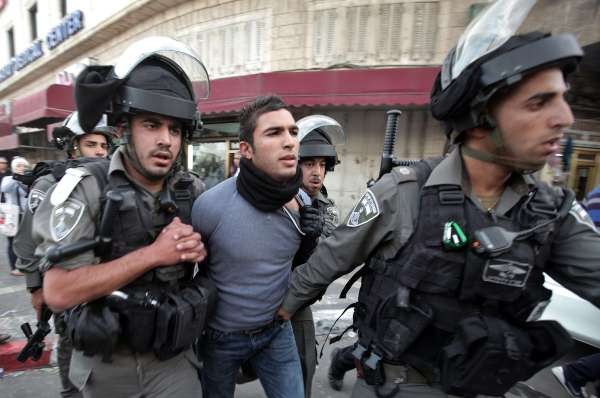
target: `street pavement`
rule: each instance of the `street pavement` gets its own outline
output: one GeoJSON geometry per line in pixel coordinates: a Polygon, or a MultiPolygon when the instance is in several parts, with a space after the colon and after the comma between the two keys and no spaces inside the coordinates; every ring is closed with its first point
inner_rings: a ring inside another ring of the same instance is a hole
{"type": "MultiPolygon", "coordinates": [[[[35,325],[34,314],[29,301],[29,295],[24,288],[23,278],[11,276],[5,253],[6,239],[0,235],[0,333],[10,333],[14,339],[23,339],[20,324],[27,321],[35,325]]],[[[44,368],[15,372],[7,372],[0,376],[0,398],[22,398],[26,397],[45,398],[59,397],[60,385],[54,352],[50,365],[44,368]]],[[[353,287],[348,294],[348,298],[344,300],[337,298],[348,277],[338,279],[332,284],[323,298],[312,307],[317,331],[318,349],[320,351],[330,327],[346,306],[357,300],[358,286],[353,287]]],[[[313,382],[313,398],[334,398],[349,397],[356,376],[354,371],[346,374],[343,390],[339,392],[330,389],[327,379],[327,371],[330,361],[330,353],[334,347],[343,347],[353,343],[355,338],[352,332],[346,334],[342,340],[334,345],[326,344],[313,382]]],[[[556,381],[550,372],[549,367],[525,383],[540,394],[535,394],[530,391],[525,395],[520,395],[516,389],[506,397],[526,396],[530,398],[550,397],[555,398],[565,398],[569,397],[556,381]]],[[[235,396],[242,398],[256,398],[265,396],[258,381],[237,386],[235,396]]],[[[563,363],[591,353],[598,352],[598,350],[578,343],[574,350],[558,363],[563,363]]],[[[343,330],[351,323],[352,311],[350,310],[338,321],[331,335],[336,335],[343,330]]]]}

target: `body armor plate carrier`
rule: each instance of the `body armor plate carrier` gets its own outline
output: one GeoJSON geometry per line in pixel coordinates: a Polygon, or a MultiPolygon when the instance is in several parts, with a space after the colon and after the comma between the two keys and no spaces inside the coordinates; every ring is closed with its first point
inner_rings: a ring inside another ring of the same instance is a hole
{"type": "Polygon", "coordinates": [[[433,382],[441,382],[448,393],[467,396],[479,394],[501,395],[518,381],[526,379],[564,354],[570,347],[571,338],[560,325],[553,321],[530,322],[550,298],[552,292],[543,287],[543,271],[548,258],[554,230],[569,210],[573,196],[566,191],[562,203],[550,188],[540,183],[504,217],[482,212],[466,196],[460,186],[444,185],[423,187],[432,169],[432,161],[423,161],[413,166],[418,178],[414,188],[420,190],[419,218],[413,235],[393,259],[385,259],[374,255],[364,268],[358,302],[355,308],[355,326],[359,331],[359,340],[355,355],[363,365],[366,381],[377,386],[385,381],[380,361],[399,364],[408,364],[419,370],[433,382]],[[499,226],[510,232],[531,231],[528,235],[514,241],[508,249],[491,255],[477,251],[476,232],[490,226],[499,226]],[[447,249],[442,243],[445,224],[451,220],[465,231],[468,245],[447,249]]]}
{"type": "MultiPolygon", "coordinates": [[[[67,313],[67,329],[75,348],[89,355],[102,354],[105,361],[110,361],[110,355],[118,343],[125,343],[132,351],[141,353],[153,351],[159,359],[166,360],[189,348],[195,339],[200,336],[208,316],[214,306],[215,288],[205,275],[199,274],[192,278],[193,264],[184,263],[173,266],[155,268],[121,289],[118,293],[74,308],[67,313]]],[[[123,198],[112,224],[112,245],[107,253],[95,253],[105,261],[116,259],[152,243],[161,230],[177,216],[183,223],[191,224],[191,210],[194,198],[193,179],[189,173],[180,172],[167,179],[165,186],[159,197],[160,210],[153,212],[142,199],[135,186],[118,172],[108,176],[108,161],[85,164],[86,169],[95,177],[101,189],[101,209],[106,201],[106,193],[110,191],[119,193],[123,198]]]]}

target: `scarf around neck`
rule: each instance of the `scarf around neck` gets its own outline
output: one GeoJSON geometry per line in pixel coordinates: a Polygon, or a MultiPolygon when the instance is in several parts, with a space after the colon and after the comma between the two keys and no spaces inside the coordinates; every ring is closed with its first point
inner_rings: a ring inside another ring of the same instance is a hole
{"type": "Polygon", "coordinates": [[[236,181],[237,190],[250,204],[261,211],[270,212],[279,209],[292,199],[298,192],[302,182],[302,175],[300,167],[297,167],[296,175],[289,180],[282,183],[276,181],[259,169],[249,160],[245,158],[240,158],[240,171],[236,181]]]}

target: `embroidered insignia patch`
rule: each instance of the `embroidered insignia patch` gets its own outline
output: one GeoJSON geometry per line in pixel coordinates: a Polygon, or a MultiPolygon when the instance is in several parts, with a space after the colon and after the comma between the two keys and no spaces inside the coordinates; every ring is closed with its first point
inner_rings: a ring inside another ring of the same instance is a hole
{"type": "Polygon", "coordinates": [[[32,189],[29,193],[28,198],[28,207],[31,213],[35,213],[35,211],[39,205],[44,199],[46,197],[46,193],[40,190],[36,189],[32,189]]]}
{"type": "Polygon", "coordinates": [[[488,282],[515,287],[524,287],[528,279],[532,266],[528,264],[506,259],[491,259],[486,262],[483,274],[483,280],[488,282]]]}
{"type": "Polygon", "coordinates": [[[580,205],[580,203],[574,200],[571,208],[569,212],[578,222],[589,227],[590,228],[598,232],[595,226],[593,221],[586,210],[580,205]]]}
{"type": "Polygon", "coordinates": [[[52,236],[55,241],[60,241],[70,234],[80,220],[86,205],[75,199],[70,198],[53,208],[50,219],[50,228],[52,236]]]}
{"type": "Polygon", "coordinates": [[[372,220],[377,217],[380,213],[379,205],[375,196],[370,190],[367,190],[352,210],[348,218],[347,225],[349,227],[357,227],[366,223],[372,220]]]}

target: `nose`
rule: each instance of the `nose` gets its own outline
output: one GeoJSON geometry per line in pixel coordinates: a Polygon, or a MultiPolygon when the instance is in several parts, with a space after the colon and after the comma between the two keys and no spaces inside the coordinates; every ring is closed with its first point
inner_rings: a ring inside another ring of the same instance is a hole
{"type": "Polygon", "coordinates": [[[293,135],[289,129],[286,129],[286,131],[284,135],[284,147],[287,148],[292,148],[292,149],[298,146],[298,139],[297,135],[293,135]]]}
{"type": "Polygon", "coordinates": [[[161,125],[157,132],[157,145],[162,146],[170,147],[172,138],[169,126],[165,124],[164,124],[162,125],[161,125]]]}
{"type": "Polygon", "coordinates": [[[553,118],[551,119],[552,127],[561,128],[566,128],[570,126],[574,123],[574,117],[571,109],[569,105],[565,99],[561,97],[559,101],[558,107],[553,114],[553,118]]]}

